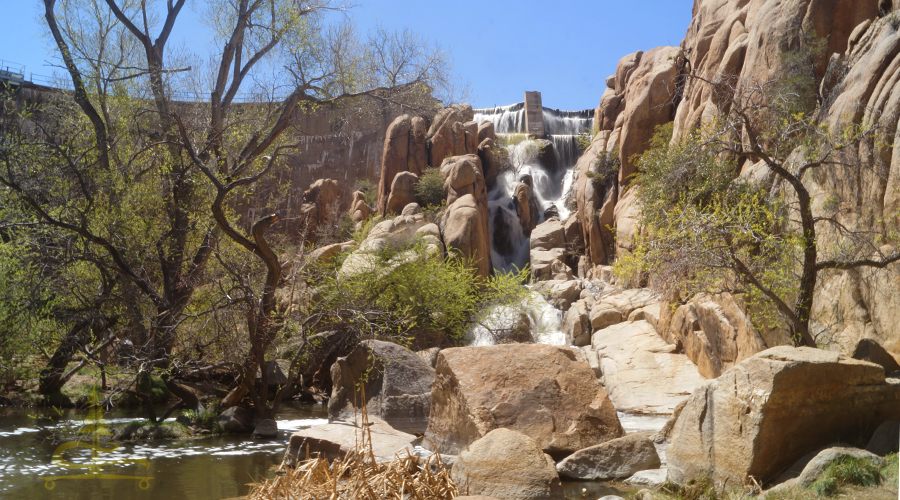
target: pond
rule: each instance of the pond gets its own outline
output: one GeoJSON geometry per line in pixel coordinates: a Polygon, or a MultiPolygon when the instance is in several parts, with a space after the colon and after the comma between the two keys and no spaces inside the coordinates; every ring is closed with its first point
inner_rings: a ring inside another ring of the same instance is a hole
{"type": "MultiPolygon", "coordinates": [[[[90,425],[87,411],[68,410],[61,414],[46,409],[0,408],[0,498],[19,499],[101,500],[142,499],[212,500],[228,499],[247,495],[251,482],[273,477],[282,459],[290,433],[300,429],[327,423],[326,406],[285,403],[278,415],[279,436],[275,439],[258,440],[245,436],[219,436],[182,440],[123,443],[112,452],[98,454],[97,462],[122,461],[126,463],[102,466],[103,478],[92,478],[87,468],[69,469],[54,465],[52,458],[59,445],[51,442],[50,434],[68,426],[90,425]]],[[[563,485],[568,500],[596,499],[608,495],[624,495],[630,489],[614,484],[565,481],[563,485]]],[[[666,421],[661,418],[619,414],[627,432],[657,430],[666,421]]],[[[144,420],[139,410],[114,409],[102,415],[105,424],[115,424],[144,420]]],[[[91,461],[90,440],[67,450],[63,457],[70,462],[87,463],[91,461]]]]}
{"type": "MultiPolygon", "coordinates": [[[[273,468],[280,464],[291,432],[327,422],[327,411],[323,405],[284,404],[277,418],[280,433],[276,439],[256,440],[246,436],[219,436],[197,439],[124,443],[112,453],[102,453],[97,462],[146,460],[150,468],[134,463],[103,466],[103,475],[130,476],[122,479],[106,477],[98,479],[88,477],[88,468],[68,469],[52,465],[51,458],[59,445],[51,443],[49,437],[52,431],[67,425],[82,425],[87,411],[70,411],[58,416],[52,410],[11,408],[0,408],[0,498],[80,500],[123,499],[217,500],[242,496],[249,492],[249,484],[264,477],[275,477],[273,468]],[[76,476],[72,478],[49,480],[60,476],[76,476]],[[136,478],[150,478],[143,484],[136,478]]],[[[139,411],[114,409],[102,415],[106,424],[143,420],[139,411]]],[[[63,456],[72,462],[90,463],[90,448],[74,446],[63,456]]]]}

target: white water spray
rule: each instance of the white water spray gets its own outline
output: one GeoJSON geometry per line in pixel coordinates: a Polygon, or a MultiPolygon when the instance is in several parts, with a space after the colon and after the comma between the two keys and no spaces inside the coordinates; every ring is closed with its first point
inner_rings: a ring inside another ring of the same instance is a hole
{"type": "MultiPolygon", "coordinates": [[[[527,175],[531,176],[534,196],[540,209],[538,223],[544,223],[548,209],[555,208],[560,220],[565,220],[571,215],[564,202],[574,185],[574,167],[580,153],[579,134],[589,133],[593,125],[593,110],[569,112],[543,108],[544,128],[554,148],[554,165],[541,165],[539,159],[540,144],[521,133],[525,128],[524,102],[508,106],[475,110],[474,120],[480,124],[486,121],[492,122],[500,144],[504,144],[515,170],[501,173],[489,195],[489,229],[491,236],[491,255],[496,272],[506,272],[521,269],[529,263],[530,242],[522,227],[515,208],[513,197],[517,184],[527,175]]],[[[521,305],[514,307],[496,306],[488,312],[485,326],[478,326],[470,332],[471,345],[492,345],[494,340],[490,330],[502,329],[520,321],[522,312],[527,315],[535,341],[552,345],[565,345],[565,336],[562,331],[562,312],[550,306],[540,294],[532,291],[521,305]]]]}

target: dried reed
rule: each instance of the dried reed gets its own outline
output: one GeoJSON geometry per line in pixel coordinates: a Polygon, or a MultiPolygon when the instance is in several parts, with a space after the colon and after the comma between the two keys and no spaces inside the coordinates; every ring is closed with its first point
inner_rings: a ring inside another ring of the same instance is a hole
{"type": "Polygon", "coordinates": [[[366,411],[363,407],[357,446],[341,460],[329,461],[323,458],[310,457],[308,448],[306,458],[295,467],[282,464],[276,478],[252,485],[247,499],[252,500],[375,500],[387,499],[408,500],[451,500],[460,494],[450,476],[450,472],[444,465],[439,453],[435,453],[425,459],[408,454],[404,457],[396,456],[393,461],[378,463],[372,450],[371,436],[366,411]]]}

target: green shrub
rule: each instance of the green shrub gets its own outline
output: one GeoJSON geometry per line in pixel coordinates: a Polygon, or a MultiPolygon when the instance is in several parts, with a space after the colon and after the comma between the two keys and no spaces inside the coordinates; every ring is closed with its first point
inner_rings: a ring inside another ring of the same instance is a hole
{"type": "Polygon", "coordinates": [[[446,202],[444,190],[444,180],[439,168],[427,168],[420,177],[415,189],[417,202],[422,208],[431,207],[437,207],[441,206],[446,202]]]}
{"type": "Polygon", "coordinates": [[[357,244],[361,244],[369,234],[374,226],[385,219],[380,215],[374,215],[365,220],[359,230],[354,231],[352,234],[352,238],[357,244]]]}
{"type": "Polygon", "coordinates": [[[351,264],[345,259],[337,259],[333,268],[317,270],[305,279],[316,289],[308,310],[324,316],[318,328],[352,332],[359,338],[376,338],[401,343],[415,349],[437,346],[463,345],[473,324],[481,320],[485,306],[516,303],[528,289],[520,284],[527,271],[511,278],[501,275],[485,280],[476,276],[470,261],[452,255],[446,258],[420,238],[388,244],[365,254],[356,254],[351,264]]]}
{"type": "Polygon", "coordinates": [[[880,485],[883,479],[881,468],[870,460],[844,456],[832,462],[826,469],[822,476],[810,485],[810,489],[820,496],[833,496],[837,494],[842,486],[854,485],[865,487],[876,487],[880,485]]]}
{"type": "Polygon", "coordinates": [[[218,412],[207,409],[200,412],[189,410],[183,411],[177,421],[190,426],[198,426],[212,431],[215,433],[222,433],[223,429],[218,422],[218,412]]]}
{"type": "Polygon", "coordinates": [[[371,207],[375,203],[377,194],[376,186],[368,179],[357,179],[354,183],[354,189],[364,192],[364,199],[365,203],[371,207]]]}

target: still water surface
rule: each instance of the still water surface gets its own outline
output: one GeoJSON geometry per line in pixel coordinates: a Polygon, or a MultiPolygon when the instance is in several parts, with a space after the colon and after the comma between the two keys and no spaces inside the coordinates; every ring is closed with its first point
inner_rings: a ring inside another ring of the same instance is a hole
{"type": "MultiPolygon", "coordinates": [[[[284,404],[278,416],[279,438],[267,440],[256,440],[248,437],[220,436],[200,439],[123,443],[112,453],[102,453],[96,461],[146,459],[150,464],[149,470],[138,464],[109,465],[102,468],[103,474],[150,477],[146,490],[142,490],[138,479],[93,479],[87,477],[88,469],[67,469],[50,464],[56,446],[47,438],[51,430],[69,422],[81,424],[86,411],[71,411],[51,420],[52,412],[38,409],[0,408],[0,499],[114,500],[133,499],[199,500],[217,500],[247,495],[251,481],[274,476],[272,468],[281,462],[290,433],[299,429],[327,423],[327,409],[320,405],[284,404]],[[46,489],[48,477],[79,475],[80,479],[56,479],[51,490],[46,489]]],[[[103,415],[105,423],[118,423],[143,419],[138,411],[114,409],[103,415]]],[[[64,456],[72,462],[90,462],[89,448],[71,448],[64,456]]]]}
{"type": "MultiPolygon", "coordinates": [[[[0,499],[98,500],[147,499],[186,500],[222,500],[247,495],[251,482],[274,476],[274,469],[281,461],[291,432],[327,422],[327,411],[323,405],[284,404],[277,419],[280,432],[278,438],[266,440],[235,436],[219,436],[200,439],[122,443],[114,452],[99,454],[97,461],[124,460],[147,460],[149,469],[137,464],[106,465],[101,471],[108,475],[150,477],[143,490],[139,479],[96,479],[88,477],[88,469],[67,469],[52,465],[51,458],[58,445],[51,442],[49,436],[52,431],[66,425],[83,425],[87,411],[69,411],[61,415],[43,409],[0,408],[0,499]],[[79,478],[57,479],[50,484],[47,479],[72,474],[79,478]]],[[[591,500],[612,494],[624,495],[630,489],[611,484],[566,481],[563,485],[568,500],[591,500]]],[[[626,432],[658,430],[666,420],[662,418],[619,414],[626,432]]],[[[116,409],[103,414],[104,423],[111,424],[143,420],[139,411],[116,409]]],[[[91,450],[85,447],[73,447],[64,456],[72,462],[89,462],[91,450]]]]}

